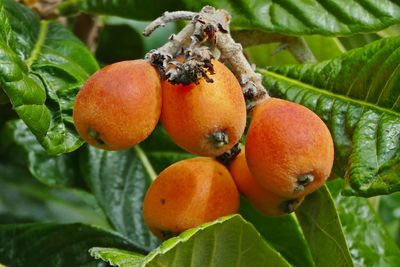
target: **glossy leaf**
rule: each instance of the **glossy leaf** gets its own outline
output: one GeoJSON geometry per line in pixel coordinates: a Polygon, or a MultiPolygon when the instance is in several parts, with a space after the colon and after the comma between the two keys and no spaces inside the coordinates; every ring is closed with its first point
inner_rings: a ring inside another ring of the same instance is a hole
{"type": "Polygon", "coordinates": [[[246,199],[242,198],[240,206],[240,213],[246,220],[254,225],[254,226],[267,242],[275,249],[292,265],[298,267],[311,267],[315,266],[307,241],[306,241],[299,224],[295,217],[291,215],[279,217],[272,217],[266,216],[257,211],[246,199]]]}
{"type": "Polygon", "coordinates": [[[119,261],[123,260],[125,261],[132,260],[133,264],[122,265],[123,267],[150,266],[148,267],[158,266],[179,267],[184,266],[201,267],[238,266],[255,267],[272,266],[270,267],[290,266],[284,259],[263,240],[252,225],[245,221],[240,216],[236,215],[229,217],[224,217],[217,220],[186,231],[179,236],[170,239],[163,243],[160,247],[153,251],[140,262],[136,255],[132,256],[127,253],[121,256],[121,251],[116,251],[114,255],[109,249],[102,250],[101,248],[91,249],[92,254],[103,259],[110,261],[116,256],[120,256],[119,261]]]}
{"type": "Polygon", "coordinates": [[[0,163],[0,213],[3,217],[2,222],[8,221],[9,223],[22,222],[47,222],[68,223],[81,222],[91,224],[95,224],[104,227],[109,227],[104,215],[97,204],[94,196],[89,193],[79,190],[50,188],[38,182],[30,175],[29,171],[16,165],[0,163]]]}
{"type": "Polygon", "coordinates": [[[92,55],[78,39],[68,30],[56,22],[40,21],[33,11],[12,0],[0,0],[0,23],[1,27],[0,42],[0,86],[6,93],[10,99],[13,107],[19,116],[27,125],[48,153],[55,154],[72,151],[81,146],[83,142],[79,138],[73,125],[72,112],[74,97],[79,89],[92,72],[96,71],[98,66],[92,55]]]}
{"type": "Polygon", "coordinates": [[[149,20],[154,19],[159,16],[165,11],[182,9],[182,4],[176,0],[149,0],[145,1],[139,0],[126,0],[122,1],[108,0],[66,0],[58,6],[61,13],[66,14],[74,13],[80,10],[87,12],[104,15],[111,15],[125,17],[140,20],[149,20]]]}
{"type": "Polygon", "coordinates": [[[345,235],[348,246],[354,262],[355,266],[384,267],[400,266],[400,249],[396,245],[393,238],[390,237],[384,225],[367,199],[358,197],[344,197],[338,194],[342,182],[339,179],[330,183],[330,188],[333,193],[338,211],[345,235]]]}
{"type": "Polygon", "coordinates": [[[147,251],[149,251],[157,246],[158,242],[144,223],[142,211],[143,199],[147,188],[156,174],[146,155],[138,146],[133,149],[116,152],[102,150],[87,146],[81,152],[80,162],[82,175],[95,195],[100,205],[113,226],[121,233],[130,239],[133,243],[147,251]]]}
{"type": "Polygon", "coordinates": [[[334,202],[326,186],[324,186],[315,192],[307,196],[305,200],[302,204],[296,211],[296,215],[302,228],[311,250],[316,266],[332,267],[341,266],[354,266],[344,235],[334,202]]]}
{"type": "Polygon", "coordinates": [[[111,248],[94,247],[89,250],[90,254],[96,259],[100,259],[107,262],[113,266],[124,267],[134,267],[139,266],[143,263],[144,259],[143,255],[128,251],[119,249],[111,248]]]}
{"type": "Polygon", "coordinates": [[[14,267],[20,267],[31,266],[40,267],[79,266],[85,267],[104,266],[99,262],[95,261],[88,253],[89,248],[96,246],[109,246],[141,252],[129,242],[129,241],[118,234],[95,227],[81,224],[58,225],[54,224],[22,224],[20,225],[0,225],[0,262],[14,267]]]}
{"type": "Polygon", "coordinates": [[[168,135],[164,128],[158,126],[151,136],[142,143],[140,145],[144,150],[156,173],[159,173],[172,164],[178,161],[193,157],[195,156],[187,152],[182,149],[176,145],[168,135]]]}
{"type": "Polygon", "coordinates": [[[79,183],[79,175],[78,163],[76,159],[76,155],[71,153],[54,156],[49,155],[38,142],[33,134],[29,130],[24,122],[20,120],[15,120],[7,122],[7,123],[0,133],[0,147],[8,156],[13,161],[18,161],[16,154],[24,157],[24,161],[23,165],[27,166],[33,176],[43,183],[52,186],[71,186],[79,183]]]}
{"type": "Polygon", "coordinates": [[[63,12],[81,10],[102,14],[109,14],[138,19],[154,19],[159,16],[165,11],[171,11],[181,9],[199,11],[203,6],[208,5],[228,10],[232,16],[232,28],[261,30],[267,32],[275,32],[287,35],[316,34],[329,35],[346,35],[355,33],[379,30],[400,22],[400,4],[394,1],[386,0],[354,0],[350,1],[346,0],[321,1],[315,0],[302,1],[282,0],[278,1],[268,0],[247,1],[243,0],[207,0],[195,1],[191,0],[169,1],[161,0],[143,1],[133,0],[123,1],[105,0],[101,1],[91,0],[68,0],[60,6],[63,12]]]}
{"type": "Polygon", "coordinates": [[[400,38],[389,38],[378,41],[359,49],[352,50],[340,57],[320,63],[273,67],[261,72],[264,76],[264,84],[272,95],[280,97],[303,104],[318,114],[326,123],[329,127],[335,143],[335,161],[334,172],[340,176],[344,175],[347,182],[345,193],[366,196],[371,196],[379,194],[386,194],[400,190],[399,164],[400,160],[400,92],[398,85],[400,74],[399,68],[400,52],[398,48],[400,44],[400,38]]]}

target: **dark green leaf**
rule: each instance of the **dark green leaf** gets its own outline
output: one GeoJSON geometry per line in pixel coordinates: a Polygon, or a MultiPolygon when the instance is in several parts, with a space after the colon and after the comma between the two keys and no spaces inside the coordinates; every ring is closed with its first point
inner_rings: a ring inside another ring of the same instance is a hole
{"type": "Polygon", "coordinates": [[[158,242],[144,223],[142,209],[143,199],[147,188],[156,174],[143,151],[137,146],[133,149],[116,152],[106,151],[87,146],[86,148],[81,151],[81,159],[80,159],[82,175],[88,183],[97,200],[114,227],[121,233],[143,249],[149,251],[158,245],[158,242]]]}
{"type": "Polygon", "coordinates": [[[359,49],[353,50],[340,57],[321,63],[275,67],[260,72],[264,75],[264,84],[272,95],[280,97],[303,104],[318,114],[326,123],[329,127],[335,143],[335,161],[334,172],[340,176],[345,175],[347,186],[345,193],[367,196],[390,193],[400,190],[400,119],[399,115],[400,107],[400,91],[398,87],[400,76],[399,62],[400,58],[400,38],[390,38],[377,41],[359,49]]]}
{"type": "Polygon", "coordinates": [[[98,206],[92,194],[77,190],[58,189],[50,188],[36,181],[25,168],[8,164],[0,164],[0,214],[7,215],[8,221],[13,222],[22,220],[36,222],[55,222],[64,223],[81,222],[108,227],[105,217],[98,206]]]}
{"type": "Polygon", "coordinates": [[[108,0],[104,0],[100,1],[96,0],[67,0],[62,2],[59,7],[61,13],[68,14],[74,13],[80,10],[87,12],[104,15],[112,15],[142,20],[151,20],[161,15],[164,11],[182,9],[183,5],[178,0],[149,0],[145,1],[139,0],[126,0],[122,1],[108,0]]]}
{"type": "Polygon", "coordinates": [[[324,186],[315,192],[307,196],[304,202],[296,211],[296,215],[302,228],[311,250],[316,266],[332,267],[343,266],[349,267],[354,265],[348,248],[346,242],[334,202],[326,186],[324,186]]]}
{"type": "Polygon", "coordinates": [[[109,14],[138,19],[154,19],[159,16],[165,11],[171,11],[181,9],[199,11],[203,6],[208,5],[228,10],[232,16],[232,27],[239,29],[251,29],[269,32],[275,32],[287,35],[316,34],[329,35],[346,35],[355,33],[376,31],[400,22],[400,3],[389,0],[354,0],[350,1],[346,0],[321,1],[315,0],[302,1],[284,0],[277,1],[271,0],[257,0],[253,1],[237,0],[203,0],[199,1],[187,0],[174,1],[158,0],[147,1],[131,0],[123,1],[105,0],[101,1],[91,0],[67,0],[60,6],[63,12],[80,10],[102,14],[109,14]]]}
{"type": "Polygon", "coordinates": [[[256,210],[246,199],[241,198],[240,213],[246,220],[254,225],[258,231],[264,238],[275,249],[290,263],[294,266],[299,267],[310,267],[315,266],[310,250],[299,225],[295,217],[291,215],[280,217],[270,217],[263,215],[256,210]]]}
{"type": "Polygon", "coordinates": [[[27,166],[34,177],[46,184],[52,186],[69,186],[76,185],[79,179],[79,174],[78,163],[76,159],[76,155],[70,153],[56,156],[50,156],[37,141],[35,137],[21,120],[14,120],[7,123],[0,133],[0,149],[6,151],[7,157],[13,161],[18,161],[16,155],[24,156],[25,165],[27,166]]]}
{"type": "Polygon", "coordinates": [[[400,192],[399,192],[388,195],[382,196],[379,199],[379,205],[378,212],[382,220],[389,232],[392,239],[396,239],[399,233],[400,221],[400,192]]]}
{"type": "Polygon", "coordinates": [[[117,17],[106,17],[102,19],[105,26],[100,33],[99,42],[96,54],[97,58],[102,62],[109,63],[124,59],[143,58],[145,54],[152,49],[155,49],[163,45],[168,39],[171,34],[175,33],[176,27],[174,23],[169,24],[154,33],[148,37],[144,37],[142,33],[148,22],[144,22],[117,17]],[[117,38],[120,42],[114,42],[117,38]]]}
{"type": "Polygon", "coordinates": [[[159,173],[172,164],[178,161],[193,157],[193,155],[185,151],[176,145],[167,134],[165,130],[160,126],[158,126],[148,139],[145,140],[141,145],[156,172],[159,173]]]}
{"type": "Polygon", "coordinates": [[[379,35],[372,33],[368,34],[358,34],[353,36],[345,37],[338,37],[339,42],[341,43],[346,50],[350,50],[352,49],[361,47],[366,45],[367,44],[377,40],[381,39],[379,35]]]}
{"type": "Polygon", "coordinates": [[[73,151],[84,143],[79,138],[74,128],[72,116],[73,101],[77,92],[89,75],[99,67],[93,57],[81,42],[68,30],[56,22],[40,21],[32,11],[12,0],[0,0],[0,23],[2,29],[0,36],[0,86],[6,93],[10,99],[16,112],[25,123],[48,152],[54,154],[73,151]]]}
{"type": "Polygon", "coordinates": [[[372,207],[368,199],[357,197],[344,197],[338,194],[342,182],[339,179],[330,183],[331,190],[335,196],[338,211],[348,245],[353,259],[356,266],[381,267],[400,266],[400,250],[389,235],[384,225],[372,207]]]}
{"type": "Polygon", "coordinates": [[[153,267],[157,266],[180,267],[184,266],[201,267],[239,266],[246,267],[260,267],[265,266],[278,267],[283,266],[288,267],[290,266],[280,254],[271,248],[261,237],[254,227],[249,223],[245,221],[238,215],[228,217],[224,217],[217,220],[186,231],[179,236],[170,239],[165,242],[159,247],[141,260],[135,255],[118,251],[113,251],[109,249],[96,248],[91,250],[92,254],[100,258],[111,261],[117,257],[118,262],[125,262],[132,261],[132,264],[125,264],[120,266],[127,267],[135,267],[144,266],[153,267]]]}
{"type": "Polygon", "coordinates": [[[88,253],[89,248],[96,246],[109,246],[141,252],[127,240],[118,234],[95,227],[81,224],[58,225],[54,224],[24,224],[20,225],[0,225],[0,262],[14,267],[24,267],[29,266],[42,267],[80,266],[84,267],[95,266],[105,266],[94,260],[88,253]]]}

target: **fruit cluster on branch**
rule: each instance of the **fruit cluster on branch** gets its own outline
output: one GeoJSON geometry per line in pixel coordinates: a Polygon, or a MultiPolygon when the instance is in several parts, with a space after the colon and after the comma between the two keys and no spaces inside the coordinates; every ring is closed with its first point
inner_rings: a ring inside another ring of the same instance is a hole
{"type": "Polygon", "coordinates": [[[191,22],[161,47],[148,53],[145,60],[134,60],[118,62],[105,67],[91,76],[77,95],[73,114],[76,128],[82,138],[90,144],[103,149],[118,150],[130,148],[147,138],[153,132],[159,120],[175,144],[195,155],[202,156],[176,162],[163,171],[149,188],[144,200],[144,219],[151,230],[160,238],[164,239],[205,222],[239,211],[239,191],[260,211],[269,216],[280,216],[293,212],[301,203],[306,196],[321,187],[329,177],[333,162],[333,142],[328,129],[321,119],[306,107],[285,100],[269,97],[261,82],[261,77],[255,73],[242,53],[242,47],[234,42],[229,31],[230,15],[225,11],[206,6],[198,13],[182,11],[167,13],[150,24],[145,30],[146,35],[168,22],[180,19],[187,19],[191,22]],[[245,131],[247,111],[252,108],[251,121],[247,132],[244,151],[240,150],[240,141],[245,131]],[[231,67],[234,73],[224,64],[219,59],[231,67]]]}

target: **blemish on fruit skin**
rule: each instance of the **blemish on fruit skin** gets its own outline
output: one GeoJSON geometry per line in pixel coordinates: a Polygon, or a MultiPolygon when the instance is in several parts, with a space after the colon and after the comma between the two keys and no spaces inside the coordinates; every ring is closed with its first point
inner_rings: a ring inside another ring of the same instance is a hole
{"type": "Polygon", "coordinates": [[[99,132],[98,132],[95,130],[91,128],[88,128],[88,136],[97,142],[98,145],[105,145],[105,143],[100,136],[99,132]]]}
{"type": "Polygon", "coordinates": [[[161,199],[160,200],[161,205],[165,205],[166,201],[167,200],[163,198],[161,199]]]}

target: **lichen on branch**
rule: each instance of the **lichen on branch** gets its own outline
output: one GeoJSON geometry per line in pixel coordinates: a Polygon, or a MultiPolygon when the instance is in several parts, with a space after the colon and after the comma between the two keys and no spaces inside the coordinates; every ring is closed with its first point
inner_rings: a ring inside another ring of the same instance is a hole
{"type": "Polygon", "coordinates": [[[191,22],[176,35],[172,35],[167,43],[161,47],[151,51],[146,55],[146,59],[159,69],[161,77],[169,81],[174,84],[179,83],[183,84],[198,83],[199,79],[203,78],[212,83],[213,66],[211,60],[215,58],[229,64],[239,81],[242,87],[243,93],[248,103],[248,109],[252,108],[256,103],[269,97],[267,92],[263,86],[261,76],[257,74],[244,56],[242,46],[234,41],[230,34],[229,26],[231,18],[230,14],[226,11],[221,9],[216,9],[210,6],[206,6],[198,13],[183,11],[167,12],[149,24],[144,31],[144,35],[148,36],[157,28],[165,25],[166,23],[182,19],[187,20],[191,22]]]}

